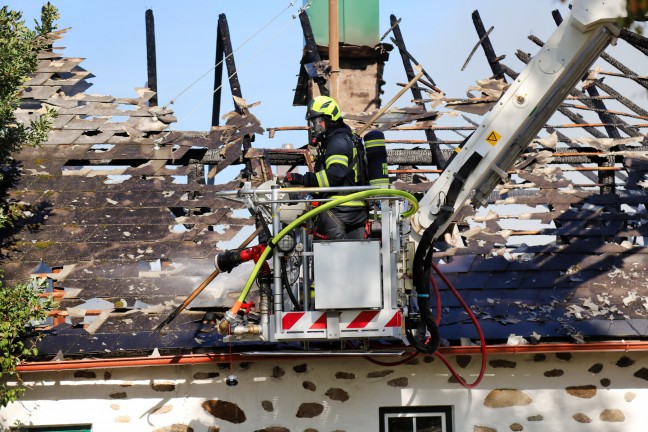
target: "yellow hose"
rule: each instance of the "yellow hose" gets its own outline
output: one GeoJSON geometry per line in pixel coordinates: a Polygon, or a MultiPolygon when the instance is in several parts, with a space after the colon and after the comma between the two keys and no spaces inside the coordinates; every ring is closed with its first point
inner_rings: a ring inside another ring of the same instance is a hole
{"type": "Polygon", "coordinates": [[[240,296],[230,310],[233,315],[236,315],[248,294],[261,267],[276,244],[288,233],[306,221],[321,213],[348,201],[359,200],[363,200],[372,196],[399,196],[408,200],[413,205],[410,209],[403,213],[402,217],[408,217],[415,213],[418,209],[418,203],[415,197],[407,192],[393,189],[377,189],[357,192],[349,195],[343,196],[321,205],[299,217],[288,225],[276,235],[271,240],[257,261],[246,283],[240,296]]]}

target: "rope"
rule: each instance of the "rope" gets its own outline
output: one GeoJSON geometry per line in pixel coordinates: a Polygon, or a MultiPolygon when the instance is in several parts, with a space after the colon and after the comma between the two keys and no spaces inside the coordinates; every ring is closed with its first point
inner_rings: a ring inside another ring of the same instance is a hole
{"type": "Polygon", "coordinates": [[[473,56],[480,45],[484,44],[483,43],[492,31],[493,31],[494,27],[492,25],[489,30],[482,36],[478,42],[474,47],[463,65],[460,71],[464,71],[473,56]]]}
{"type": "MultiPolygon", "coordinates": [[[[288,26],[286,25],[274,34],[267,42],[254,52],[251,56],[242,66],[237,68],[237,70],[227,77],[227,80],[231,79],[234,75],[237,75],[239,70],[243,70],[258,56],[260,52],[263,52],[268,45],[272,44],[275,39],[279,36],[285,32],[288,26]]],[[[212,93],[208,94],[203,98],[197,102],[191,110],[180,120],[185,120],[191,116],[207,99],[217,92],[222,88],[224,84],[223,83],[212,91],[212,93]]],[[[295,19],[295,16],[292,17],[295,19]]]]}
{"type": "MultiPolygon", "coordinates": [[[[176,96],[170,100],[169,105],[174,104],[177,99],[219,66],[231,56],[232,56],[250,41],[257,36],[271,24],[295,4],[296,0],[293,0],[290,4],[256,32],[247,39],[227,56],[215,65],[209,69],[202,75],[176,96]]],[[[214,89],[211,94],[208,94],[194,105],[189,112],[176,122],[176,124],[188,119],[209,97],[223,88],[222,84],[214,89]]],[[[226,78],[230,80],[233,76],[237,74],[239,70],[244,69],[258,54],[263,49],[258,49],[248,61],[226,78]]],[[[266,47],[288,28],[287,24],[274,34],[262,48],[266,47]]],[[[314,0],[310,0],[307,4],[300,8],[298,15],[292,15],[292,20],[295,20],[300,12],[309,8],[314,0]]],[[[161,142],[173,131],[170,128],[163,136],[155,140],[156,144],[161,142]]],[[[161,132],[169,128],[172,124],[168,124],[161,132]]],[[[166,109],[167,105],[162,108],[166,109]]]]}
{"type": "MultiPolygon", "coordinates": [[[[294,0],[284,9],[283,9],[274,17],[242,43],[227,56],[218,63],[209,69],[202,75],[183,90],[180,93],[170,100],[169,104],[174,104],[177,99],[197,83],[200,81],[213,70],[219,66],[231,56],[236,52],[257,36],[264,30],[273,22],[277,19],[295,4],[295,0],[294,0]]],[[[167,108],[166,104],[163,108],[167,108]]]]}

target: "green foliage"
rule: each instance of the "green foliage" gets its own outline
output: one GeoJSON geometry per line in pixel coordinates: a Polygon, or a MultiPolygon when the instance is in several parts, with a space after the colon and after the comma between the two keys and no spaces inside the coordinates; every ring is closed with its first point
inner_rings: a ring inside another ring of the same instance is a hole
{"type": "MultiPolygon", "coordinates": [[[[0,189],[4,190],[7,186],[5,176],[12,162],[12,155],[21,150],[25,145],[35,146],[45,141],[53,119],[57,113],[49,108],[44,109],[42,115],[26,124],[17,121],[14,114],[20,103],[20,93],[30,74],[36,71],[38,64],[37,53],[49,46],[49,40],[45,35],[55,27],[54,20],[58,18],[57,9],[49,3],[42,8],[42,24],[38,25],[36,31],[28,29],[23,22],[21,12],[14,11],[5,6],[0,9],[0,189]]],[[[10,225],[20,216],[16,206],[8,202],[0,202],[0,228],[10,225]]]]}
{"type": "MultiPolygon", "coordinates": [[[[13,154],[20,151],[25,145],[34,146],[46,140],[55,111],[49,109],[39,110],[43,114],[26,124],[16,120],[15,113],[20,103],[20,94],[30,75],[36,71],[38,64],[38,52],[48,47],[50,42],[46,35],[55,28],[54,22],[58,17],[57,9],[49,3],[42,8],[42,24],[37,24],[35,31],[28,29],[25,25],[20,12],[12,11],[6,5],[0,9],[0,192],[4,194],[9,182],[8,175],[11,171],[13,154]]],[[[7,379],[18,379],[16,368],[23,358],[38,354],[35,343],[39,336],[33,334],[33,326],[39,321],[43,320],[54,307],[53,298],[41,299],[40,295],[43,290],[43,280],[9,287],[0,282],[0,406],[5,406],[25,393],[22,387],[6,386],[7,379]]],[[[0,198],[0,229],[9,226],[22,217],[26,209],[24,204],[0,198]]]]}
{"type": "Polygon", "coordinates": [[[35,279],[30,283],[9,287],[3,285],[0,281],[0,407],[16,400],[24,393],[25,389],[21,387],[6,387],[6,380],[13,377],[17,377],[16,368],[23,358],[37,355],[37,350],[35,343],[40,336],[32,331],[34,325],[44,320],[54,307],[53,297],[41,298],[40,295],[44,290],[46,279],[35,279]]]}
{"type": "Polygon", "coordinates": [[[38,21],[34,20],[35,24],[35,29],[40,36],[45,36],[49,33],[58,28],[54,23],[57,19],[61,18],[57,8],[49,2],[43,6],[41,12],[41,23],[38,23],[38,21]]]}

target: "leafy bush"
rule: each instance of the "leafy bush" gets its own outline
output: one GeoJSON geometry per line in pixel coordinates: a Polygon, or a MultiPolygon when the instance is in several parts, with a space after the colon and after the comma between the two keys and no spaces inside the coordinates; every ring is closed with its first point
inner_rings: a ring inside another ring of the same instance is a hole
{"type": "Polygon", "coordinates": [[[9,379],[19,379],[16,369],[22,358],[37,355],[36,341],[42,336],[34,331],[34,326],[46,319],[49,311],[53,310],[54,306],[53,297],[41,298],[40,294],[44,291],[46,279],[34,279],[32,282],[9,287],[0,282],[0,406],[4,406],[18,399],[26,390],[22,387],[7,387],[5,382],[9,379]]]}
{"type": "MultiPolygon", "coordinates": [[[[26,124],[17,121],[14,114],[20,103],[20,93],[30,74],[34,73],[38,65],[37,53],[48,47],[50,43],[47,34],[55,28],[54,21],[59,17],[55,7],[48,3],[42,8],[42,24],[36,24],[36,30],[31,30],[25,26],[21,12],[14,11],[5,6],[0,9],[0,189],[6,189],[5,175],[10,170],[13,154],[20,151],[25,145],[34,146],[45,141],[53,118],[57,113],[52,108],[45,108],[42,115],[26,124]]],[[[4,199],[0,204],[0,228],[13,224],[21,215],[20,207],[4,199]]]]}
{"type": "MultiPolygon", "coordinates": [[[[12,11],[6,5],[0,9],[0,193],[0,229],[10,226],[23,217],[26,209],[24,204],[7,199],[4,193],[10,183],[7,178],[7,173],[11,172],[13,163],[12,156],[26,145],[35,146],[45,141],[53,118],[57,113],[49,108],[44,109],[42,115],[26,124],[17,121],[14,114],[20,103],[20,93],[25,83],[36,70],[38,65],[37,53],[51,45],[47,36],[55,27],[54,22],[58,17],[57,9],[49,3],[42,7],[41,23],[36,22],[36,30],[30,30],[25,25],[20,12],[12,11]]],[[[23,387],[6,385],[8,379],[20,381],[15,369],[24,357],[37,355],[36,342],[40,336],[34,332],[34,325],[45,319],[54,306],[53,298],[41,298],[45,280],[33,280],[32,282],[11,286],[6,286],[0,282],[0,406],[4,406],[20,397],[25,391],[23,387]]]]}

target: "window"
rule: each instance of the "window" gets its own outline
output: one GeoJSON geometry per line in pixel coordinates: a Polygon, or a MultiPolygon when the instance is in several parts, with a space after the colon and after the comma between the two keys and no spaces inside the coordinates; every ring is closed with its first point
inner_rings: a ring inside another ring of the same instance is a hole
{"type": "Polygon", "coordinates": [[[452,408],[449,406],[419,406],[417,407],[383,407],[379,409],[380,421],[379,420],[380,432],[453,432],[452,421],[452,408]]]}
{"type": "Polygon", "coordinates": [[[91,432],[91,424],[81,424],[79,425],[67,425],[45,426],[22,426],[13,427],[9,430],[12,432],[91,432]]]}

